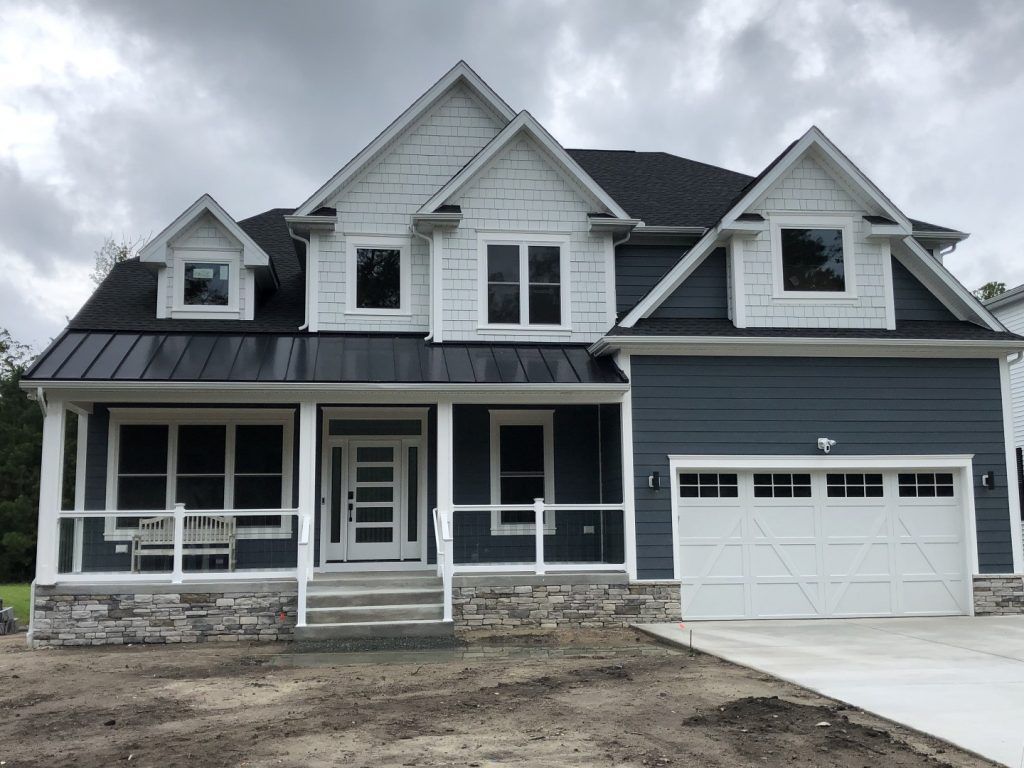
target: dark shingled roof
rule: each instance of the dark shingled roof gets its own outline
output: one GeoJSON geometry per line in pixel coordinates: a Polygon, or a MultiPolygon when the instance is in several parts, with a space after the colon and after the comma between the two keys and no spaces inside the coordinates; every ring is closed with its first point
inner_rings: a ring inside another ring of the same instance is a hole
{"type": "Polygon", "coordinates": [[[316,383],[494,384],[618,385],[628,380],[610,358],[593,358],[584,345],[447,343],[443,345],[428,344],[420,335],[355,334],[125,333],[67,331],[36,360],[23,380],[96,381],[316,383]]]}
{"type": "MultiPolygon", "coordinates": [[[[117,265],[70,322],[69,329],[98,330],[171,331],[211,331],[239,328],[238,320],[159,319],[155,317],[157,287],[155,271],[135,258],[117,265]]],[[[290,237],[284,216],[293,213],[291,208],[276,208],[240,221],[239,225],[269,256],[280,283],[279,287],[258,303],[254,320],[244,322],[245,332],[285,332],[297,330],[305,322],[305,276],[295,247],[297,243],[290,237]]]]}
{"type": "Polygon", "coordinates": [[[740,338],[807,338],[838,339],[847,338],[877,340],[886,339],[903,340],[998,341],[1019,342],[1024,349],[1024,337],[1008,332],[994,331],[967,321],[898,321],[895,330],[862,328],[738,328],[728,319],[688,319],[644,318],[629,328],[617,326],[609,331],[608,337],[651,336],[682,336],[693,337],[706,336],[740,338]]]}

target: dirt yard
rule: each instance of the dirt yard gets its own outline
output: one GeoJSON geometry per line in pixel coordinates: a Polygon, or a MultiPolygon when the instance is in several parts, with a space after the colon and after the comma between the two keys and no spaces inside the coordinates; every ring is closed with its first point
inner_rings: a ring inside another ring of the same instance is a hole
{"type": "Polygon", "coordinates": [[[371,654],[298,653],[284,644],[28,651],[23,636],[0,639],[0,764],[6,768],[26,766],[340,766],[772,766],[981,766],[987,763],[937,741],[767,677],[702,655],[691,655],[656,645],[630,632],[519,637],[513,641],[482,638],[463,651],[371,654]]]}

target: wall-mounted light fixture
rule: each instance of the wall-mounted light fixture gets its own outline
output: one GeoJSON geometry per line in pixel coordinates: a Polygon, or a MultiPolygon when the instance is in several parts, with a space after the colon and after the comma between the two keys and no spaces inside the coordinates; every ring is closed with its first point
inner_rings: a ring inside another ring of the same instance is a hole
{"type": "Polygon", "coordinates": [[[990,490],[994,489],[995,485],[995,476],[994,471],[990,470],[982,474],[981,479],[983,487],[990,490]]]}
{"type": "Polygon", "coordinates": [[[819,437],[817,440],[817,448],[827,454],[829,454],[832,448],[837,444],[835,440],[827,437],[819,437]]]}
{"type": "Polygon", "coordinates": [[[661,480],[659,471],[653,471],[648,477],[648,485],[650,489],[657,491],[661,490],[661,480]]]}

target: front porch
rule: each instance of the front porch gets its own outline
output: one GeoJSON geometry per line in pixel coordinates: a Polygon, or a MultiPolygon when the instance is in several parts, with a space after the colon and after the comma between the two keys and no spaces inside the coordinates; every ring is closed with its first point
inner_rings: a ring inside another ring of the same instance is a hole
{"type": "MultiPolygon", "coordinates": [[[[36,643],[54,642],[58,636],[47,612],[69,595],[73,604],[123,596],[132,613],[149,595],[214,593],[213,604],[233,594],[279,608],[262,610],[258,621],[266,640],[290,636],[291,628],[318,637],[330,626],[338,637],[398,633],[451,633],[454,622],[479,626],[477,593],[490,584],[513,595],[541,585],[545,595],[582,582],[598,586],[607,601],[608,589],[627,590],[631,526],[624,503],[621,394],[559,403],[532,397],[441,399],[426,403],[363,397],[351,402],[187,403],[166,395],[156,404],[137,398],[72,399],[51,395],[45,399],[44,454],[37,578],[36,643]],[[75,481],[74,509],[55,509],[62,494],[65,436],[69,414],[77,418],[79,439],[71,464],[75,481]],[[378,582],[390,572],[394,589],[380,591],[378,582]]],[[[523,623],[522,611],[501,609],[509,624],[523,623]]],[[[548,619],[534,608],[538,625],[548,619]]]]}

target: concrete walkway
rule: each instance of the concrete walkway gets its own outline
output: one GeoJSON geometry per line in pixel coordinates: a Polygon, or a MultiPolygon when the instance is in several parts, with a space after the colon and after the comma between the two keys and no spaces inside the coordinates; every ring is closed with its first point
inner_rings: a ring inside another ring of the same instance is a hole
{"type": "Polygon", "coordinates": [[[693,648],[794,683],[925,732],[1013,768],[1024,768],[1024,616],[978,617],[702,622],[688,622],[682,630],[678,624],[646,624],[637,627],[659,638],[686,646],[692,629],[693,648]]]}

